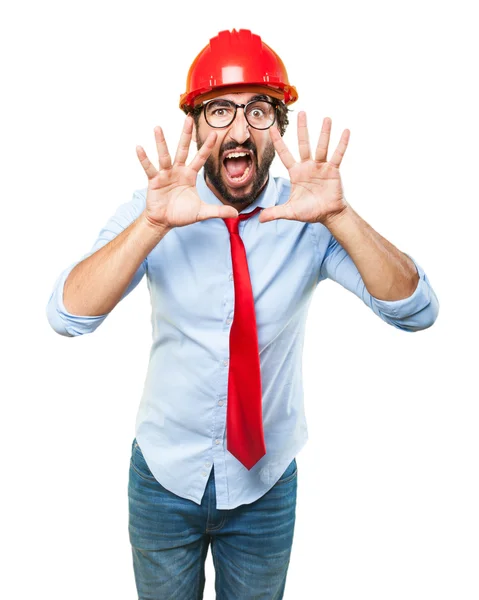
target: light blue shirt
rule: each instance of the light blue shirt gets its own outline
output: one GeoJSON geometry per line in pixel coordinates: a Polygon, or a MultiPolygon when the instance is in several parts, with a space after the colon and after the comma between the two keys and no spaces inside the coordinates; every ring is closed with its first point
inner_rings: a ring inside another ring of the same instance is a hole
{"type": "MultiPolygon", "coordinates": [[[[436,319],[439,307],[438,300],[422,268],[414,259],[420,278],[416,289],[410,297],[395,301],[378,300],[369,294],[353,261],[324,225],[281,219],[260,224],[258,214],[239,223],[239,231],[245,246],[255,303],[262,382],[263,421],[266,453],[249,472],[226,448],[226,423],[230,329],[234,315],[234,287],[229,233],[223,219],[215,218],[170,230],[145,259],[123,295],[130,293],[145,274],[151,297],[152,344],[147,375],[136,419],[136,438],[151,472],[162,485],[175,494],[201,504],[209,474],[214,464],[217,509],[231,509],[257,500],[273,486],[307,441],[308,434],[303,403],[302,354],[307,312],[314,292],[320,281],[330,278],[355,294],[385,322],[404,331],[412,332],[430,327],[436,319]]],[[[74,336],[92,333],[107,316],[79,316],[68,313],[63,304],[63,285],[77,261],[59,275],[47,306],[47,315],[52,328],[61,335],[74,336]]],[[[145,208],[146,192],[145,188],[135,192],[131,201],[120,206],[101,231],[92,249],[82,260],[106,244],[134,221],[145,208]]],[[[290,180],[270,176],[267,185],[256,201],[241,212],[283,204],[289,199],[290,180]]],[[[197,177],[197,191],[205,203],[221,205],[221,201],[207,188],[202,168],[197,177]]]]}

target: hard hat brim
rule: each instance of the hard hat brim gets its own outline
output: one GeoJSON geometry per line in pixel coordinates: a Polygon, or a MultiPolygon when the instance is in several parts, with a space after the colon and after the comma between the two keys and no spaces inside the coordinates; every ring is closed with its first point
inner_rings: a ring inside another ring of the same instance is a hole
{"type": "Polygon", "coordinates": [[[230,85],[217,87],[204,92],[196,96],[193,94],[181,94],[179,106],[183,110],[188,107],[193,108],[199,105],[203,102],[212,98],[232,93],[240,93],[255,92],[265,94],[282,101],[286,104],[291,104],[297,100],[298,95],[294,86],[287,86],[287,89],[280,89],[262,85],[250,84],[244,84],[240,85],[230,85]]]}

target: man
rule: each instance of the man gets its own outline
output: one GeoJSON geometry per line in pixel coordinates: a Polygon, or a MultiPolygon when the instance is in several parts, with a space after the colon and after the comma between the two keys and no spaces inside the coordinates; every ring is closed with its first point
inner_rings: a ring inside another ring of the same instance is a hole
{"type": "Polygon", "coordinates": [[[138,598],[202,599],[205,582],[204,563],[210,542],[216,574],[215,587],[220,600],[255,598],[276,599],[283,598],[295,523],[297,469],[295,457],[307,441],[301,378],[302,346],[309,303],[319,282],[329,277],[357,295],[385,322],[406,332],[430,328],[438,315],[438,301],[422,268],[365,223],[344,198],[339,169],[350,137],[347,129],[328,160],[331,119],[325,117],[314,156],[310,148],[305,113],[298,113],[299,162],[295,160],[281,138],[288,123],[287,106],[298,98],[279,56],[252,32],[232,30],[214,36],[191,65],[180,107],[188,114],[173,161],[160,127],[155,128],[159,171],[139,146],[136,151],[148,178],[148,189],[136,191],[130,203],[123,204],[102,230],[90,253],[60,274],[47,308],[51,325],[61,335],[74,336],[94,332],[121,299],[135,287],[146,272],[151,296],[153,339],[148,370],[133,441],[129,481],[129,530],[138,598]],[[276,151],[289,172],[289,179],[271,177],[269,169],[276,151]],[[199,151],[188,166],[186,162],[192,137],[199,151]]]}

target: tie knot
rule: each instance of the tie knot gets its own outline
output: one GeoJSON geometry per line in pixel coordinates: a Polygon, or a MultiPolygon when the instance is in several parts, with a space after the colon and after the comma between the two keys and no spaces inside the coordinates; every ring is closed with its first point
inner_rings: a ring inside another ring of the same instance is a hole
{"type": "Polygon", "coordinates": [[[248,213],[239,214],[237,218],[225,218],[223,219],[230,233],[238,233],[239,229],[239,222],[247,219],[261,210],[260,205],[256,209],[248,213]]]}

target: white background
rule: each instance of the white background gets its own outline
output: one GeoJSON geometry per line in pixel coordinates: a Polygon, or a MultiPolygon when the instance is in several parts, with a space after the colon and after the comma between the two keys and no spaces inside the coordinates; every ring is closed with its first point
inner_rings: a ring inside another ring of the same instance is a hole
{"type": "MultiPolygon", "coordinates": [[[[331,153],[345,127],[352,133],[341,171],[348,202],[370,225],[423,266],[440,301],[440,314],[432,328],[412,334],[388,326],[356,297],[331,280],[316,289],[309,313],[304,358],[305,403],[310,439],[298,458],[297,520],[285,598],[333,600],[477,600],[479,593],[477,314],[477,106],[477,32],[469,2],[344,2],[280,4],[276,2],[66,2],[12,2],[0,15],[3,91],[1,112],[2,292],[2,540],[4,548],[0,597],[12,599],[136,599],[129,540],[127,490],[130,449],[151,343],[150,306],[145,278],[93,335],[67,339],[53,333],[44,311],[58,273],[89,251],[104,223],[138,189],[146,186],[146,178],[134,151],[138,143],[155,159],[153,127],[161,124],[173,153],[185,118],[177,106],[192,59],[220,29],[249,28],[280,54],[299,93],[285,141],[297,157],[296,117],[299,110],[307,110],[311,141],[315,146],[324,116],[332,117],[331,153]]],[[[210,552],[206,564],[206,599],[214,599],[214,572],[210,552]]],[[[286,170],[276,158],[272,174],[286,176],[286,170]]]]}

